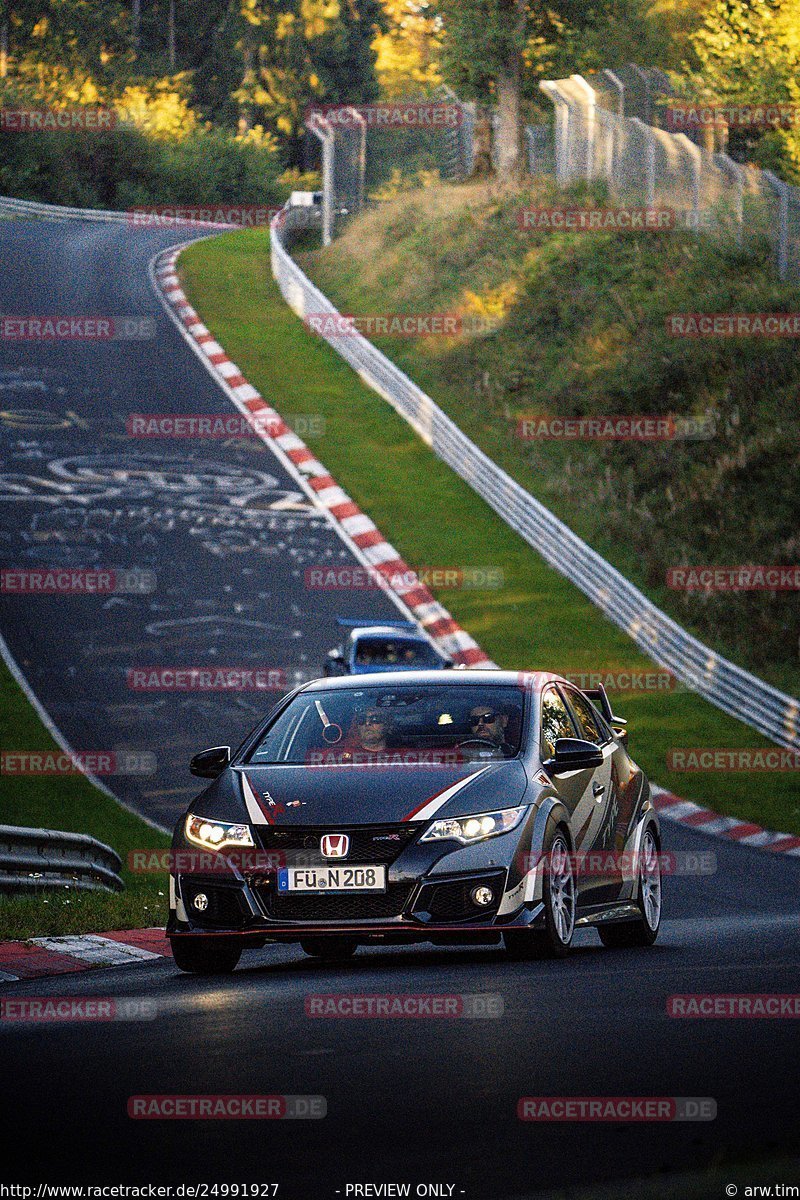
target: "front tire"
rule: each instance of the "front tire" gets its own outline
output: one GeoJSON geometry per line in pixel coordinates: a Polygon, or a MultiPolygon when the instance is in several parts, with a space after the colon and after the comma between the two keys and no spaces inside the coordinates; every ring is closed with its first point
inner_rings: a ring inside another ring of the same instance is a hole
{"type": "Polygon", "coordinates": [[[219,938],[194,937],[170,938],[173,958],[176,965],[182,972],[201,975],[216,975],[232,973],[241,958],[242,948],[236,941],[219,938]]]}
{"type": "Polygon", "coordinates": [[[641,913],[641,919],[615,924],[599,925],[598,930],[603,946],[616,949],[643,947],[654,945],[661,925],[662,897],[660,850],[654,829],[650,826],[643,835],[639,866],[639,889],[638,902],[641,913]]]}
{"type": "Polygon", "coordinates": [[[328,962],[341,962],[346,961],[354,955],[358,944],[355,940],[343,938],[315,938],[300,941],[300,946],[306,955],[328,962]]]}
{"type": "Polygon", "coordinates": [[[519,960],[566,957],[569,952],[575,927],[577,892],[572,855],[565,829],[559,826],[546,844],[544,855],[546,866],[543,887],[543,899],[545,911],[545,927],[541,930],[511,930],[503,935],[507,952],[512,959],[519,960]]]}

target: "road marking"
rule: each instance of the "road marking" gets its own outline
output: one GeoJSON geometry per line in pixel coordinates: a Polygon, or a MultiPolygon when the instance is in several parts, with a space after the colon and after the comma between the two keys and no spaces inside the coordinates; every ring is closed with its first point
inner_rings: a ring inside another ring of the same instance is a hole
{"type": "Polygon", "coordinates": [[[30,939],[33,944],[43,949],[67,954],[85,962],[101,965],[118,965],[132,961],[157,959],[163,956],[127,943],[122,943],[97,935],[81,935],[30,939]]]}

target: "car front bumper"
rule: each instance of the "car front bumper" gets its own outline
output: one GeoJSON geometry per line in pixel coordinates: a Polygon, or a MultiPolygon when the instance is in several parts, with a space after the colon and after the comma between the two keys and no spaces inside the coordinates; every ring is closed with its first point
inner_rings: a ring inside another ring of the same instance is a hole
{"type": "Polygon", "coordinates": [[[543,906],[521,904],[516,912],[498,916],[507,881],[507,869],[492,868],[444,876],[424,876],[412,881],[390,881],[385,894],[343,893],[294,897],[278,896],[273,877],[225,879],[197,874],[171,877],[168,936],[234,936],[259,941],[296,941],[308,936],[343,935],[374,941],[495,940],[503,930],[539,924],[543,906]],[[492,889],[492,904],[481,906],[472,899],[472,891],[480,885],[492,889]]]}

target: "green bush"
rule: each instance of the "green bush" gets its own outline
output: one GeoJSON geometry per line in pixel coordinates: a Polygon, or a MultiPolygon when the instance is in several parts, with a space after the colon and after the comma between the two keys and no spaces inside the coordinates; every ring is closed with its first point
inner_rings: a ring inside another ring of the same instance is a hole
{"type": "Polygon", "coordinates": [[[277,181],[283,166],[278,156],[268,148],[238,141],[222,132],[203,128],[178,141],[158,140],[131,126],[121,126],[116,129],[88,134],[80,131],[13,133],[0,134],[0,191],[6,195],[64,205],[124,210],[138,205],[194,205],[214,203],[253,204],[275,203],[284,198],[286,187],[277,181]]]}

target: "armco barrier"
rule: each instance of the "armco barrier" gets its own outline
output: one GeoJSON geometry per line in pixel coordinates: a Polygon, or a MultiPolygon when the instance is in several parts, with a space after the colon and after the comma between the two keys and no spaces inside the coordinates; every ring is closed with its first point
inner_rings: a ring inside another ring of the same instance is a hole
{"type": "Polygon", "coordinates": [[[109,847],[85,834],[0,825],[0,893],[16,892],[68,887],[83,890],[123,891],[124,885],[118,874],[121,864],[119,856],[109,847]]]}
{"type": "MultiPolygon", "coordinates": [[[[0,196],[0,214],[9,217],[52,219],[62,219],[132,223],[132,213],[121,211],[84,209],[0,196]]],[[[238,227],[219,222],[209,222],[166,216],[161,216],[158,223],[165,226],[192,227],[221,231],[232,230],[238,227]]]]}
{"type": "MultiPolygon", "coordinates": [[[[752,726],[784,748],[795,749],[799,744],[800,703],[717,654],[679,626],[517,482],[490,460],[418,386],[362,335],[355,333],[345,338],[325,338],[371,388],[380,394],[415,430],[443,461],[468,483],[544,560],[578,587],[605,615],[627,633],[642,651],[720,709],[752,726]]],[[[271,224],[271,257],[273,274],[287,303],[301,319],[307,313],[338,315],[335,306],[313,285],[288,252],[285,235],[308,225],[308,213],[287,208],[284,218],[271,224]]]]}

